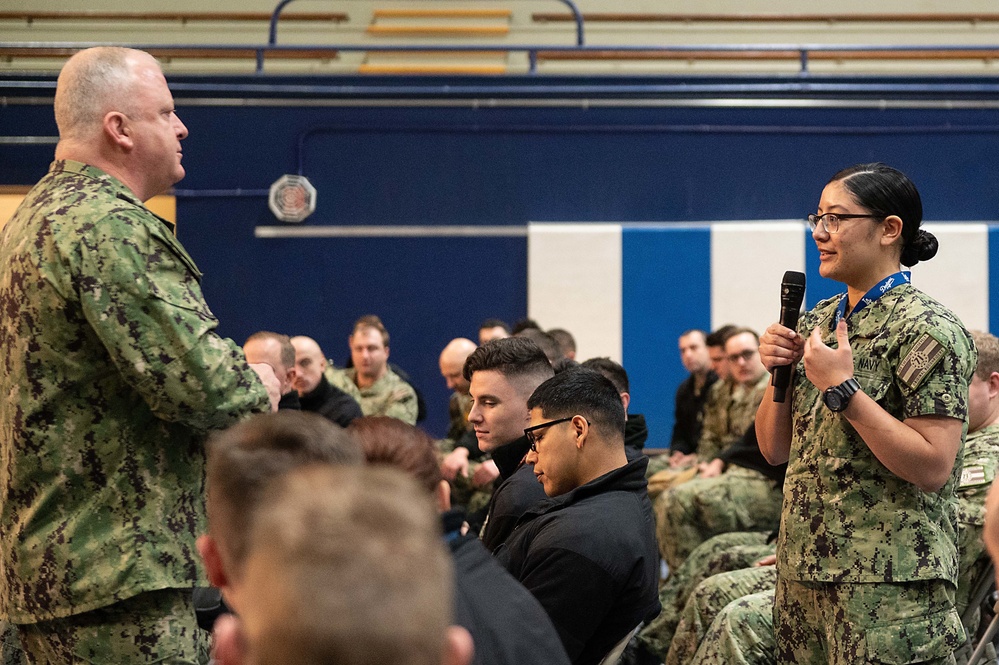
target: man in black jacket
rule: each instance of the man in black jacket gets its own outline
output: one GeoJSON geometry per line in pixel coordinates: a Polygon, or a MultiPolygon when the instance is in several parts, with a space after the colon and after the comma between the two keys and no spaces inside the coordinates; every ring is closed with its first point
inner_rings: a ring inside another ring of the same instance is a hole
{"type": "Polygon", "coordinates": [[[363,416],[360,406],[354,398],[331,384],[324,374],[327,362],[322,350],[314,339],[304,336],[297,336],[290,339],[296,354],[296,375],[294,384],[300,396],[301,409],[319,414],[343,427],[347,426],[355,419],[363,416]]]}
{"type": "Polygon", "coordinates": [[[658,615],[658,559],[651,506],[646,491],[645,471],[648,461],[644,456],[628,463],[624,447],[625,412],[618,391],[610,381],[594,370],[580,368],[566,371],[541,384],[528,401],[531,426],[525,430],[532,450],[526,458],[549,499],[527,510],[504,545],[496,553],[498,560],[537,598],[550,616],[574,665],[594,665],[638,624],[658,615]]]}
{"type": "Polygon", "coordinates": [[[527,401],[534,389],[554,373],[546,356],[534,342],[528,339],[514,337],[495,340],[480,347],[468,357],[463,368],[463,375],[470,384],[469,391],[473,401],[467,420],[473,426],[481,451],[491,454],[500,474],[500,483],[493,493],[481,535],[485,546],[492,552],[506,540],[520,516],[529,508],[545,498],[545,493],[535,480],[532,466],[523,464],[529,445],[522,432],[530,420],[527,401]]]}

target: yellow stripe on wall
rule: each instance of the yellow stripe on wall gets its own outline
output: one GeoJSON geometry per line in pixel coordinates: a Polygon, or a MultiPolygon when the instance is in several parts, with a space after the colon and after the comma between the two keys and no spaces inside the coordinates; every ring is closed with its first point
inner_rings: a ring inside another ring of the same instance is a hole
{"type": "MultiPolygon", "coordinates": [[[[159,195],[146,202],[146,206],[154,213],[176,224],[176,198],[171,195],[159,195]]],[[[26,192],[24,193],[0,193],[0,229],[8,221],[22,201],[26,192]]]]}

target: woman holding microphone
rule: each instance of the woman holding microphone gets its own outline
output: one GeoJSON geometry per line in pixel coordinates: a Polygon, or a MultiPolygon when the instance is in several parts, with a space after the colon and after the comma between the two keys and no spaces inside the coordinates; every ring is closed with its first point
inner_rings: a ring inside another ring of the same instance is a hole
{"type": "Polygon", "coordinates": [[[881,163],[856,165],[835,174],[823,190],[816,214],[808,217],[820,259],[820,275],[844,284],[847,293],[821,302],[802,316],[796,331],[774,323],[760,339],[760,355],[768,371],[785,364],[794,367],[788,401],[775,404],[770,387],[758,411],[756,424],[761,451],[772,464],[788,461],[778,553],[778,578],[774,614],[779,663],[950,663],[965,634],[953,604],[958,570],[954,491],[961,471],[954,466],[967,429],[968,387],[978,356],[968,332],[954,314],[910,284],[906,268],[936,255],[937,240],[920,228],[922,207],[917,189],[904,174],[881,163]]]}

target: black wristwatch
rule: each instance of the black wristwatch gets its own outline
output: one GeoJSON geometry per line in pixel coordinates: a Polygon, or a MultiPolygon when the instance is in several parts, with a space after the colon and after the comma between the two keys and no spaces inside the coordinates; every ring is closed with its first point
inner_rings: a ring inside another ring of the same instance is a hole
{"type": "Polygon", "coordinates": [[[862,388],[855,378],[851,378],[838,385],[826,389],[823,394],[823,400],[826,406],[833,412],[841,412],[846,409],[852,396],[862,388]]]}

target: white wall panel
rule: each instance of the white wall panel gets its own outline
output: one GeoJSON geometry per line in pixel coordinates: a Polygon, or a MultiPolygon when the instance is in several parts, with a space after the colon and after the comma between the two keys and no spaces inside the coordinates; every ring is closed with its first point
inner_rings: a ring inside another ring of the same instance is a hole
{"type": "Polygon", "coordinates": [[[614,224],[580,224],[541,223],[528,225],[528,314],[544,328],[566,328],[576,337],[578,357],[584,359],[597,356],[607,356],[620,362],[622,354],[622,269],[621,226],[614,224]]]}
{"type": "Polygon", "coordinates": [[[712,328],[729,323],[752,328],[760,333],[779,317],[781,281],[785,272],[791,270],[805,272],[805,236],[802,222],[732,222],[712,224],[711,241],[711,310],[712,328]]]}

